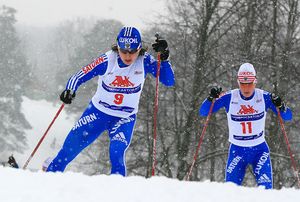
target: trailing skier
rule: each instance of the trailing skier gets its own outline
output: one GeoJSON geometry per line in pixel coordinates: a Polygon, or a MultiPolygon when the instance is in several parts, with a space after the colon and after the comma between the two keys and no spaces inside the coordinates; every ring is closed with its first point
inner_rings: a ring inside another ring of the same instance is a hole
{"type": "Polygon", "coordinates": [[[244,63],[240,67],[238,72],[237,79],[239,85],[239,89],[230,90],[223,95],[221,95],[222,88],[213,86],[208,97],[202,104],[199,111],[200,115],[207,116],[212,100],[216,100],[215,101],[212,111],[213,113],[224,107],[226,111],[227,115],[229,131],[229,139],[230,145],[226,170],[225,182],[232,182],[241,185],[244,177],[247,165],[252,165],[257,184],[263,186],[267,189],[271,189],[273,187],[272,178],[272,169],[269,148],[265,140],[265,120],[268,109],[271,109],[277,116],[278,114],[276,108],[278,108],[283,119],[288,120],[292,120],[292,113],[279,96],[260,89],[255,88],[257,83],[256,72],[252,64],[248,63],[244,63]]]}

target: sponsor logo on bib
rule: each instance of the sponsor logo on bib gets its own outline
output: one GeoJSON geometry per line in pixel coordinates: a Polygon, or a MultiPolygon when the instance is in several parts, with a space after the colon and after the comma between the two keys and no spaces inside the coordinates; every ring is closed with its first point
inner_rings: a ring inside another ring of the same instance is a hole
{"type": "Polygon", "coordinates": [[[116,76],[116,77],[113,82],[109,84],[110,86],[119,87],[134,87],[134,85],[129,79],[129,77],[125,76],[116,76]]]}
{"type": "Polygon", "coordinates": [[[254,106],[246,105],[248,106],[244,105],[239,106],[241,107],[238,113],[236,114],[253,114],[259,112],[252,107],[254,106]]]}

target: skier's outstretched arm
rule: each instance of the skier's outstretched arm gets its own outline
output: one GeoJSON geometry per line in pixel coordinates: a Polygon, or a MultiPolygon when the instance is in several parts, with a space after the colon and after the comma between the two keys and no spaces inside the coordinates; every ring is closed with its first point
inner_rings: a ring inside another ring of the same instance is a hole
{"type": "Polygon", "coordinates": [[[96,76],[100,75],[104,75],[107,69],[108,62],[107,61],[107,56],[108,55],[104,54],[94,60],[93,62],[81,68],[77,73],[70,77],[66,86],[66,90],[70,90],[75,93],[80,85],[96,76]]]}
{"type": "Polygon", "coordinates": [[[96,76],[100,75],[104,75],[107,70],[108,63],[107,60],[107,56],[108,55],[104,54],[97,58],[91,63],[83,67],[75,74],[71,76],[67,83],[65,90],[61,93],[60,98],[60,100],[66,104],[71,104],[73,99],[75,98],[76,92],[80,85],[96,76]]]}
{"type": "MultiPolygon", "coordinates": [[[[159,81],[165,85],[166,86],[174,86],[175,82],[174,71],[173,73],[172,67],[168,59],[169,57],[169,53],[168,44],[166,40],[161,38],[158,38],[152,46],[155,51],[160,53],[161,64],[159,81]]],[[[153,59],[155,58],[146,52],[144,60],[145,72],[145,77],[147,73],[151,73],[156,79],[157,74],[158,64],[157,65],[157,60],[153,59]]]]}
{"type": "MultiPolygon", "coordinates": [[[[172,67],[169,61],[161,61],[160,75],[159,79],[161,83],[162,83],[166,86],[174,86],[175,82],[174,71],[173,73],[172,67]]],[[[154,57],[147,53],[145,55],[144,61],[145,73],[145,77],[147,73],[148,73],[152,74],[156,79],[157,71],[157,62],[154,58],[154,57]]]]}
{"type": "Polygon", "coordinates": [[[215,99],[215,103],[213,108],[212,113],[214,113],[216,112],[224,106],[227,113],[229,109],[230,100],[231,98],[231,94],[232,93],[228,92],[221,96],[220,95],[222,91],[222,88],[218,87],[213,87],[210,92],[209,96],[204,100],[199,110],[199,115],[202,116],[207,116],[209,112],[210,107],[212,103],[212,100],[215,99]]]}
{"type": "Polygon", "coordinates": [[[280,110],[280,113],[283,120],[287,121],[292,120],[292,112],[289,107],[287,107],[283,100],[277,95],[276,96],[273,92],[272,94],[268,92],[265,91],[264,94],[265,103],[266,107],[266,111],[267,111],[269,107],[276,115],[278,115],[276,107],[277,109],[277,106],[280,110]]]}

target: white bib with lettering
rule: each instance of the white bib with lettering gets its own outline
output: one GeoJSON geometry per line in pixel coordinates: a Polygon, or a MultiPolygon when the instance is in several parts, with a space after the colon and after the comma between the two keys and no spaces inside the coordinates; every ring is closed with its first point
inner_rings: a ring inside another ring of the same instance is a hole
{"type": "Polygon", "coordinates": [[[255,146],[260,144],[265,141],[265,136],[264,132],[266,115],[265,106],[265,102],[263,96],[263,90],[255,89],[255,93],[253,98],[249,100],[245,100],[241,98],[240,94],[239,89],[235,89],[231,91],[231,95],[232,93],[229,109],[227,116],[229,131],[229,142],[239,146],[255,146]]]}
{"type": "Polygon", "coordinates": [[[92,101],[96,108],[105,113],[110,115],[124,118],[129,116],[138,112],[139,101],[141,93],[144,83],[145,79],[144,74],[144,56],[139,56],[134,63],[128,66],[129,67],[120,68],[118,64],[118,55],[115,51],[111,51],[106,53],[108,57],[108,65],[107,70],[105,74],[99,77],[98,82],[98,86],[97,91],[93,97],[92,101]]]}

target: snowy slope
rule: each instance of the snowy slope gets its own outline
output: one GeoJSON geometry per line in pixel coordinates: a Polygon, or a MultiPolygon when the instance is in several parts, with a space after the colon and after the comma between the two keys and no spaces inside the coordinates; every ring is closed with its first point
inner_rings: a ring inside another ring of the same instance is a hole
{"type": "MultiPolygon", "coordinates": [[[[36,101],[23,97],[22,110],[27,120],[31,125],[32,129],[26,131],[26,135],[28,140],[28,147],[26,151],[22,154],[16,153],[14,155],[19,165],[19,166],[23,166],[40,139],[42,137],[48,126],[54,117],[60,106],[59,104],[55,106],[51,103],[44,100],[40,101],[36,101]]],[[[72,127],[75,121],[74,117],[66,114],[64,109],[58,117],[47,135],[34,156],[30,162],[28,166],[29,169],[41,169],[44,160],[51,156],[55,156],[62,144],[69,131],[72,127]],[[56,139],[54,144],[53,140],[56,139]]]]}
{"type": "Polygon", "coordinates": [[[241,202],[295,202],[299,201],[300,195],[300,190],[293,189],[271,190],[265,190],[262,188],[251,188],[239,187],[233,184],[226,183],[196,182],[185,182],[163,177],[154,177],[147,179],[140,177],[135,177],[107,176],[103,175],[95,176],[86,176],[82,174],[69,172],[63,173],[57,173],[31,172],[27,170],[8,168],[0,168],[0,196],[2,202],[161,202],[241,202]]]}

